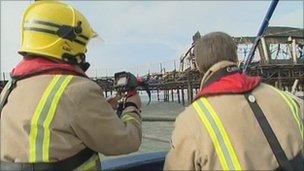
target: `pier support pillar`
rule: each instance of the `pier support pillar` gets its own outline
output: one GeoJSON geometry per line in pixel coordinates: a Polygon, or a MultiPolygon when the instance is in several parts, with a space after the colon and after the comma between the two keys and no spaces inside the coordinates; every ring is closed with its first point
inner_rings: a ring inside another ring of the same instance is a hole
{"type": "Polygon", "coordinates": [[[180,88],[178,86],[177,91],[178,103],[181,103],[180,98],[180,88]]]}
{"type": "Polygon", "coordinates": [[[185,105],[184,92],[184,88],[182,87],[181,91],[182,97],[182,103],[184,107],[185,105]]]}
{"type": "Polygon", "coordinates": [[[165,89],[167,90],[164,90],[164,102],[168,102],[169,100],[169,90],[165,89]]]}

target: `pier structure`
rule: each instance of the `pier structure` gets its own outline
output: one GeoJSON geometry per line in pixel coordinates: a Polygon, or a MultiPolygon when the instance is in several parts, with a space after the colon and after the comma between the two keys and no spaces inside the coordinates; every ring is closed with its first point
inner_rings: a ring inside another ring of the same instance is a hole
{"type": "Polygon", "coordinates": [[[262,77],[263,81],[267,83],[275,86],[280,89],[290,91],[295,81],[298,80],[298,85],[296,88],[300,91],[304,91],[304,29],[285,27],[270,27],[266,31],[265,36],[262,37],[258,48],[260,60],[252,63],[249,69],[249,75],[258,75],[262,77]]]}
{"type": "MultiPolygon", "coordinates": [[[[258,75],[262,77],[263,82],[270,84],[283,90],[291,91],[292,87],[298,91],[304,91],[304,29],[285,27],[269,27],[259,43],[255,57],[249,68],[248,75],[258,75]]],[[[190,47],[180,58],[180,65],[179,70],[167,71],[163,67],[159,73],[150,73],[144,76],[148,83],[151,90],[157,93],[157,99],[169,102],[170,101],[176,101],[185,105],[190,104],[193,100],[196,94],[198,93],[202,76],[197,69],[195,64],[193,50],[195,43],[200,37],[199,31],[193,37],[193,42],[190,47]]],[[[245,57],[251,45],[253,44],[255,37],[234,37],[235,42],[238,46],[238,51],[243,53],[245,57]]],[[[105,92],[105,96],[114,91],[113,87],[114,79],[113,77],[96,78],[96,82],[104,88],[105,92]]],[[[242,67],[245,58],[239,60],[240,67],[242,67]]]]}

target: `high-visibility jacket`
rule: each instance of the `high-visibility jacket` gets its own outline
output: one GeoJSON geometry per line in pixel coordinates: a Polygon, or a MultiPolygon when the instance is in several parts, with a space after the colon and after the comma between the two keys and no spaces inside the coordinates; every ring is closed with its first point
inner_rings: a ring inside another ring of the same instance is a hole
{"type": "MultiPolygon", "coordinates": [[[[278,168],[279,166],[275,156],[254,115],[241,89],[248,91],[248,86],[251,87],[251,93],[262,110],[277,138],[288,159],[292,161],[302,155],[303,149],[303,119],[301,113],[300,104],[296,101],[288,94],[264,83],[256,84],[252,78],[246,79],[246,77],[237,75],[226,77],[216,82],[214,87],[210,87],[201,93],[203,96],[199,97],[195,102],[188,107],[177,117],[172,137],[171,149],[166,158],[164,169],[167,170],[273,170],[278,168]]],[[[220,62],[211,68],[212,73],[225,67],[235,65],[229,62],[220,62]]],[[[201,84],[207,81],[210,76],[206,75],[201,84]]]]}
{"type": "MultiPolygon", "coordinates": [[[[103,90],[94,82],[81,76],[71,75],[42,74],[24,79],[17,82],[16,86],[9,96],[7,102],[2,111],[1,116],[1,161],[16,163],[42,163],[58,162],[75,155],[84,149],[89,148],[97,153],[79,167],[78,170],[95,170],[100,168],[100,161],[97,152],[107,155],[127,154],[138,150],[141,142],[141,120],[137,113],[137,109],[132,106],[126,108],[123,113],[120,120],[110,105],[103,96],[103,90]]],[[[2,98],[8,87],[7,85],[0,97],[2,98]]]]}

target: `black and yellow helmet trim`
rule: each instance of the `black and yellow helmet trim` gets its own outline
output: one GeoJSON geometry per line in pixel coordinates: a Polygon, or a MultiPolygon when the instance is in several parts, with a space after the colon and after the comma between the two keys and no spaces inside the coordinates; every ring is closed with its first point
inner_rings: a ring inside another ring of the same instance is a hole
{"type": "Polygon", "coordinates": [[[25,23],[25,26],[22,28],[27,31],[32,31],[50,34],[56,35],[64,39],[66,39],[77,43],[81,45],[86,46],[87,43],[89,39],[87,36],[81,34],[82,30],[81,26],[81,22],[78,22],[77,26],[76,27],[65,25],[61,25],[54,23],[45,21],[37,20],[33,20],[25,23]]]}

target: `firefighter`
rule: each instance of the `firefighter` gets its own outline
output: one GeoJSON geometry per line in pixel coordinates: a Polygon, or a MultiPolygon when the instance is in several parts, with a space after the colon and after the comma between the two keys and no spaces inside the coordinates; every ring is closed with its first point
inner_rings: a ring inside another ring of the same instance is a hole
{"type": "Polygon", "coordinates": [[[126,154],[137,151],[141,143],[141,123],[140,110],[141,104],[139,96],[136,94],[126,100],[120,119],[112,108],[116,103],[111,99],[112,107],[103,96],[103,90],[94,82],[89,79],[85,73],[89,66],[85,59],[88,42],[96,35],[86,19],[80,12],[68,5],[53,1],[40,1],[32,4],[25,12],[22,20],[21,39],[21,48],[19,52],[23,56],[23,60],[12,70],[12,80],[5,88],[1,96],[1,170],[96,170],[101,168],[98,152],[107,155],[115,155],[126,154]]]}
{"type": "Polygon", "coordinates": [[[294,100],[292,96],[269,85],[262,83],[260,77],[252,77],[242,73],[237,66],[237,47],[230,36],[221,32],[213,32],[202,37],[194,46],[194,54],[197,66],[203,77],[201,84],[200,91],[192,104],[188,107],[177,117],[171,141],[171,149],[167,155],[164,168],[166,170],[273,170],[277,169],[290,170],[303,170],[303,123],[299,106],[301,104],[294,100]]]}

